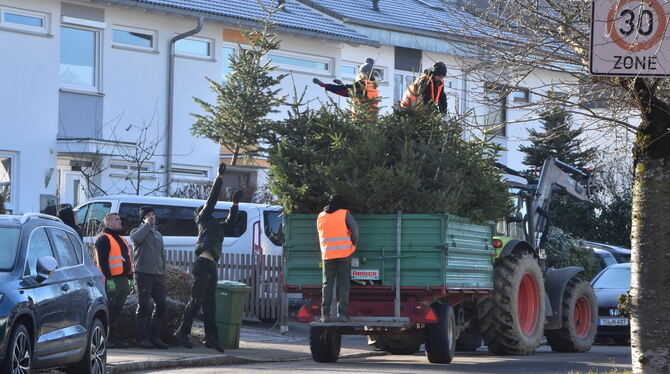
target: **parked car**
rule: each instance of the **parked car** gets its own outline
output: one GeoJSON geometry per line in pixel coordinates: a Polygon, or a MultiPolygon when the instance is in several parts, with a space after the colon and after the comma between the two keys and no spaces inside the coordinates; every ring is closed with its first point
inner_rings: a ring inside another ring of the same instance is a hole
{"type": "Polygon", "coordinates": [[[600,267],[600,271],[601,270],[611,265],[616,264],[618,263],[616,259],[611,253],[611,252],[605,250],[594,248],[593,247],[593,252],[594,256],[598,259],[600,267]]]}
{"type": "Polygon", "coordinates": [[[585,243],[587,247],[594,249],[598,249],[605,250],[609,252],[614,256],[618,263],[630,263],[631,251],[632,250],[624,248],[607,244],[586,241],[585,243]]]}
{"type": "Polygon", "coordinates": [[[0,215],[0,373],[27,373],[34,369],[63,368],[69,373],[105,374],[108,312],[103,277],[85,250],[76,232],[61,222],[58,218],[41,214],[26,214],[22,216],[10,215],[0,215]]]}
{"type": "MultiPolygon", "coordinates": [[[[104,216],[109,213],[118,213],[122,220],[124,235],[129,235],[130,231],[141,224],[138,214],[140,206],[151,206],[156,212],[158,229],[164,237],[164,242],[166,250],[175,250],[192,251],[197,238],[197,227],[194,221],[194,211],[196,207],[206,204],[204,200],[126,195],[116,195],[93,198],[75,209],[79,226],[84,234],[85,243],[93,242],[100,231],[104,216]]],[[[283,236],[281,226],[282,207],[262,204],[240,203],[237,224],[232,230],[227,230],[223,244],[223,252],[228,253],[280,255],[282,251],[283,236]]],[[[232,203],[220,201],[215,205],[214,216],[223,221],[227,216],[232,203]]]]}
{"type": "Polygon", "coordinates": [[[598,328],[596,338],[599,341],[605,341],[611,338],[618,344],[627,344],[630,338],[630,327],[629,318],[620,315],[620,311],[618,308],[618,299],[620,295],[625,294],[630,290],[631,278],[631,268],[630,263],[622,263],[609,266],[596,275],[591,283],[596,295],[598,306],[598,328]]]}

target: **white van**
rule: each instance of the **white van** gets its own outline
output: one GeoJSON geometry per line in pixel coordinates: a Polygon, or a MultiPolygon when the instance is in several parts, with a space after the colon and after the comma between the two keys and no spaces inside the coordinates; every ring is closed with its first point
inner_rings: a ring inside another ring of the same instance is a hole
{"type": "MultiPolygon", "coordinates": [[[[140,206],[151,206],[156,212],[158,229],[163,234],[165,250],[194,251],[198,230],[194,220],[195,208],[205,204],[205,200],[127,195],[115,195],[93,198],[75,209],[78,225],[82,230],[85,242],[92,243],[101,230],[104,216],[109,213],[118,213],[123,222],[123,235],[128,236],[131,230],[141,224],[138,214],[140,206]]],[[[262,204],[240,203],[237,224],[230,232],[226,231],[223,246],[223,253],[278,255],[282,254],[282,207],[262,204]]],[[[214,216],[222,220],[226,218],[232,203],[220,201],[215,205],[214,216]]]]}

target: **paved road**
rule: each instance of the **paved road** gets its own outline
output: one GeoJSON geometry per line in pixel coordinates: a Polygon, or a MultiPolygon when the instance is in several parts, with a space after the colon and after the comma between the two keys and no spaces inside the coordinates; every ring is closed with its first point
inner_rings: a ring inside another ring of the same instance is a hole
{"type": "Polygon", "coordinates": [[[424,355],[420,354],[412,356],[379,356],[341,360],[334,364],[318,364],[308,360],[289,362],[201,368],[192,368],[171,370],[144,371],[140,373],[188,374],[193,373],[204,374],[227,373],[270,373],[274,374],[315,372],[334,373],[349,373],[353,372],[370,373],[446,373],[452,374],[481,373],[531,373],[544,374],[601,372],[609,371],[613,369],[630,370],[630,347],[614,346],[594,346],[590,352],[577,354],[553,353],[545,345],[534,356],[493,356],[484,351],[467,354],[459,352],[453,362],[448,365],[433,365],[428,363],[424,355]]]}

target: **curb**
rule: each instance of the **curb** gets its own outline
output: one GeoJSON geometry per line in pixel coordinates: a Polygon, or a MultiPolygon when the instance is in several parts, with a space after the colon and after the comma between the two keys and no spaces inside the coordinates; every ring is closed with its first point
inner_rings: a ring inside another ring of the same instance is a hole
{"type": "MultiPolygon", "coordinates": [[[[259,363],[282,362],[291,362],[308,360],[312,357],[306,357],[282,359],[249,359],[232,356],[220,355],[211,355],[207,356],[202,356],[174,359],[147,361],[134,361],[114,363],[107,363],[108,368],[107,373],[112,374],[125,373],[135,371],[140,371],[152,369],[165,369],[195,367],[229,365],[238,365],[259,363]]],[[[340,359],[356,358],[385,355],[387,353],[376,351],[353,353],[340,355],[340,359]]]]}

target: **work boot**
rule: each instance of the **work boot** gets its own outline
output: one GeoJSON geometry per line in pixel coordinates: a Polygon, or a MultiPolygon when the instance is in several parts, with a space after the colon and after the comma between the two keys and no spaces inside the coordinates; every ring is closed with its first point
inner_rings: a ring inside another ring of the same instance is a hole
{"type": "Polygon", "coordinates": [[[217,340],[213,339],[206,339],[204,343],[207,348],[213,349],[221,353],[224,353],[224,348],[220,346],[220,345],[217,340]]]}
{"type": "Polygon", "coordinates": [[[150,340],[150,341],[156,349],[167,349],[171,347],[167,344],[163,342],[158,338],[154,338],[150,340]]]}
{"type": "Polygon", "coordinates": [[[124,348],[128,348],[128,345],[116,337],[112,336],[108,339],[107,343],[107,347],[110,348],[117,348],[121,349],[124,348]]]}
{"type": "Polygon", "coordinates": [[[149,339],[141,339],[139,343],[140,348],[147,349],[153,349],[154,347],[154,346],[149,339]]]}
{"type": "Polygon", "coordinates": [[[193,345],[190,341],[187,335],[180,332],[180,331],[176,331],[173,336],[178,340],[179,344],[180,345],[188,349],[192,349],[193,345]]]}
{"type": "Polygon", "coordinates": [[[168,349],[170,346],[160,340],[160,328],[161,326],[160,321],[156,320],[152,320],[150,328],[151,332],[150,337],[150,341],[154,346],[155,348],[160,349],[168,349]]]}
{"type": "Polygon", "coordinates": [[[320,318],[320,322],[329,322],[331,319],[329,315],[331,313],[322,313],[320,318]]]}

